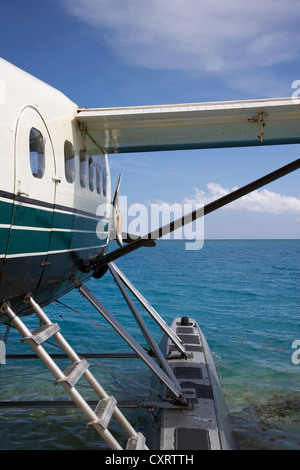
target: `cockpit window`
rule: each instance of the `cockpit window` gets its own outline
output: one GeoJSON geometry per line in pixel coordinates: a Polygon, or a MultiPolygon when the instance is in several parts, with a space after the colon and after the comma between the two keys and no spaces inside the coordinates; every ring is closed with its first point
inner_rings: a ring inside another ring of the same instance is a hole
{"type": "Polygon", "coordinates": [[[67,182],[72,183],[74,182],[75,178],[75,153],[74,148],[71,142],[67,141],[65,141],[64,147],[65,167],[65,174],[67,182]]]}
{"type": "Polygon", "coordinates": [[[32,175],[36,178],[42,179],[45,171],[45,141],[40,131],[34,128],[31,128],[30,133],[30,164],[32,175]]]}

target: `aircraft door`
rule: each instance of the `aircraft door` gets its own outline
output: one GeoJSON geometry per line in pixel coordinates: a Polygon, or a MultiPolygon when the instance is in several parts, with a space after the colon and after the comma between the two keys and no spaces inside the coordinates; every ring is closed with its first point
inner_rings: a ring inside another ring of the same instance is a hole
{"type": "MultiPolygon", "coordinates": [[[[26,276],[29,285],[38,285],[42,275],[44,266],[47,265],[47,256],[49,248],[55,198],[55,182],[53,178],[55,174],[55,161],[51,138],[45,123],[38,111],[32,107],[28,106],[22,111],[17,124],[15,146],[15,198],[10,238],[7,256],[7,264],[11,264],[14,259],[14,272],[17,268],[16,262],[18,258],[26,271],[26,276]]],[[[23,284],[27,284],[26,279],[23,284]]]]}
{"type": "Polygon", "coordinates": [[[50,137],[48,130],[40,114],[33,107],[27,107],[22,112],[18,122],[16,136],[16,155],[15,153],[16,172],[15,191],[18,196],[22,197],[26,197],[32,200],[43,202],[46,208],[47,204],[53,205],[55,194],[55,185],[52,179],[55,173],[55,166],[54,155],[50,137]]]}

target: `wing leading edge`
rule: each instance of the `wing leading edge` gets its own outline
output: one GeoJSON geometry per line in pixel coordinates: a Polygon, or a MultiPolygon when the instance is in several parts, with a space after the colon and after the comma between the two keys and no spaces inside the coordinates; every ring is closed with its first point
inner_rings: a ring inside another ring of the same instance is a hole
{"type": "Polygon", "coordinates": [[[87,109],[79,108],[77,119],[95,145],[105,153],[124,153],[190,149],[233,147],[265,145],[292,144],[300,143],[300,100],[293,98],[281,98],[277,99],[239,101],[136,107],[87,109]]]}

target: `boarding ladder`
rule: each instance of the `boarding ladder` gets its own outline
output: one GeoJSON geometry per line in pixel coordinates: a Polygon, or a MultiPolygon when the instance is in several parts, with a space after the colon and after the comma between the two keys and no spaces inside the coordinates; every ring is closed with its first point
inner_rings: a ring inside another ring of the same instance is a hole
{"type": "Polygon", "coordinates": [[[38,329],[31,332],[20,318],[14,313],[9,302],[5,300],[1,306],[1,311],[7,315],[10,321],[22,336],[21,342],[26,341],[37,355],[43,362],[55,378],[55,385],[60,384],[86,417],[88,421],[88,425],[92,425],[112,450],[123,450],[122,446],[118,443],[114,437],[108,429],[108,425],[112,416],[114,416],[122,427],[129,437],[126,446],[126,450],[146,450],[148,449],[145,443],[145,437],[140,433],[135,431],[125,417],[118,408],[116,399],[112,396],[108,395],[93,375],[88,369],[89,365],[85,359],[81,359],[74,351],[70,345],[59,331],[61,327],[56,323],[52,323],[40,306],[36,303],[31,294],[27,294],[24,301],[30,305],[32,309],[39,319],[42,326],[38,329]],[[52,337],[64,351],[71,361],[70,365],[63,372],[50,356],[42,345],[42,344],[52,337]],[[83,376],[99,397],[100,399],[94,411],[75,387],[78,380],[83,376]]]}

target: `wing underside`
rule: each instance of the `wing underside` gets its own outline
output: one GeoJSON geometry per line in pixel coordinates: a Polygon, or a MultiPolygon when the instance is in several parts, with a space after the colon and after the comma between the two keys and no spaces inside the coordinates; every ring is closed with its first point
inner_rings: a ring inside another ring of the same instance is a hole
{"type": "Polygon", "coordinates": [[[137,107],[86,109],[78,108],[77,119],[95,147],[105,153],[125,153],[191,149],[233,147],[264,145],[295,144],[300,142],[300,101],[294,98],[274,99],[190,104],[137,107]]]}

